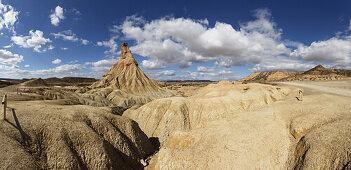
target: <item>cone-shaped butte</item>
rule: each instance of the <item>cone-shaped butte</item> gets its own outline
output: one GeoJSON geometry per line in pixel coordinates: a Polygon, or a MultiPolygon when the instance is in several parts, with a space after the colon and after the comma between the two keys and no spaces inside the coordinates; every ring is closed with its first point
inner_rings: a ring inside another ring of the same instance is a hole
{"type": "Polygon", "coordinates": [[[123,43],[121,47],[121,56],[119,60],[104,74],[102,79],[92,85],[93,88],[103,88],[110,87],[114,89],[120,89],[126,91],[130,93],[150,93],[162,91],[161,89],[156,81],[147,77],[138,66],[138,64],[131,53],[128,47],[127,43],[123,43]]]}
{"type": "MultiPolygon", "coordinates": [[[[121,47],[121,56],[119,60],[104,74],[102,79],[98,81],[91,85],[93,93],[101,93],[101,91],[113,91],[107,97],[117,99],[117,96],[122,97],[120,96],[126,97],[135,101],[135,104],[139,104],[147,102],[154,98],[162,96],[169,96],[170,92],[163,89],[159,86],[157,81],[152,79],[148,78],[139,67],[130,50],[128,47],[127,43],[123,43],[121,47]]],[[[119,106],[120,99],[118,102],[113,102],[119,106]]],[[[128,106],[129,104],[125,104],[128,106]]]]}

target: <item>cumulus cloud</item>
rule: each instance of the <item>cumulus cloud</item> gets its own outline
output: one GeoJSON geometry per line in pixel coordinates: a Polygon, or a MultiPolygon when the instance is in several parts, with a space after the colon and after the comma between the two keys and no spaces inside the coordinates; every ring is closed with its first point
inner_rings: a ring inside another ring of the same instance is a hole
{"type": "Polygon", "coordinates": [[[0,64],[9,65],[16,65],[18,63],[23,61],[23,56],[18,54],[15,54],[9,51],[2,49],[0,49],[0,64]]]}
{"type": "Polygon", "coordinates": [[[174,76],[176,75],[176,71],[172,70],[166,70],[162,71],[147,71],[146,74],[147,75],[152,78],[160,80],[161,79],[165,79],[163,78],[168,77],[174,76]]]}
{"type": "Polygon", "coordinates": [[[48,48],[48,50],[53,50],[55,47],[53,45],[49,45],[48,48]]]}
{"type": "MultiPolygon", "coordinates": [[[[27,78],[40,77],[44,78],[53,77],[75,76],[80,76],[89,77],[89,75],[84,73],[82,73],[82,68],[83,70],[84,66],[80,64],[64,64],[66,65],[61,65],[53,68],[40,70],[24,70],[17,68],[6,69],[9,71],[4,71],[0,72],[0,77],[22,78],[27,78]]],[[[0,69],[2,68],[0,64],[0,69]]]]}
{"type": "Polygon", "coordinates": [[[30,67],[30,65],[24,65],[25,69],[26,68],[30,67]]]}
{"type": "Polygon", "coordinates": [[[10,48],[14,45],[12,44],[8,45],[2,47],[4,48],[10,48]]]}
{"type": "Polygon", "coordinates": [[[117,36],[113,36],[107,41],[101,41],[97,42],[98,47],[99,46],[103,46],[108,48],[110,49],[104,52],[104,53],[108,55],[108,54],[111,55],[117,55],[119,53],[118,50],[118,45],[116,41],[115,41],[117,38],[117,36]]]}
{"type": "Polygon", "coordinates": [[[89,43],[89,41],[85,39],[81,39],[81,43],[84,45],[90,44],[89,43]]]}
{"type": "Polygon", "coordinates": [[[223,80],[236,80],[242,78],[239,76],[234,72],[230,69],[218,69],[211,72],[199,72],[185,71],[181,71],[186,75],[181,76],[177,76],[178,79],[187,79],[194,80],[198,79],[209,80],[216,80],[214,81],[223,80]]]}
{"type": "Polygon", "coordinates": [[[254,72],[259,71],[270,71],[274,70],[293,71],[307,71],[317,65],[312,62],[307,62],[299,60],[295,59],[297,58],[281,57],[275,57],[266,60],[263,62],[259,64],[254,65],[254,67],[249,70],[254,72]]]}
{"type": "Polygon", "coordinates": [[[61,60],[60,59],[56,59],[52,61],[52,64],[60,64],[61,62],[61,60]]]}
{"type": "Polygon", "coordinates": [[[57,26],[59,25],[61,19],[62,21],[65,18],[63,12],[64,14],[64,11],[62,7],[59,6],[58,5],[50,16],[51,22],[52,25],[57,26]]]}
{"type": "Polygon", "coordinates": [[[4,5],[0,0],[0,29],[1,31],[4,27],[5,28],[14,32],[14,25],[18,19],[18,16],[19,12],[15,10],[12,6],[8,5],[4,5]]]}
{"type": "Polygon", "coordinates": [[[213,72],[214,70],[214,68],[207,67],[203,66],[198,66],[197,69],[198,72],[213,72]]]}
{"type": "Polygon", "coordinates": [[[79,37],[78,39],[75,34],[70,30],[66,30],[58,33],[50,33],[56,38],[62,38],[64,40],[76,42],[79,41],[79,37]]]}
{"type": "Polygon", "coordinates": [[[152,70],[155,69],[163,69],[167,67],[165,66],[160,62],[157,60],[143,60],[142,62],[142,66],[143,68],[152,70]]]}
{"type": "Polygon", "coordinates": [[[311,45],[307,46],[301,45],[290,54],[291,56],[296,57],[300,57],[304,60],[309,61],[315,61],[321,63],[330,63],[331,66],[343,68],[348,67],[351,65],[351,39],[350,35],[345,37],[334,37],[330,39],[323,41],[312,42],[311,45]]]}
{"type": "Polygon", "coordinates": [[[36,30],[35,32],[32,30],[30,30],[29,33],[31,35],[27,36],[12,36],[11,39],[13,42],[21,47],[26,48],[33,48],[35,52],[42,52],[40,49],[41,47],[47,43],[51,42],[52,41],[48,38],[43,37],[43,32],[39,30],[36,30]]]}
{"type": "Polygon", "coordinates": [[[222,59],[229,62],[229,65],[244,65],[248,63],[257,64],[261,62],[266,58],[290,53],[290,49],[280,42],[281,30],[276,28],[276,24],[271,19],[269,10],[255,10],[256,20],[241,24],[241,28],[237,30],[233,28],[229,23],[218,22],[211,28],[207,20],[196,20],[188,18],[163,18],[151,21],[147,21],[140,17],[134,16],[127,17],[125,21],[120,25],[114,27],[114,32],[119,32],[123,34],[124,38],[136,41],[136,45],[131,47],[132,51],[142,56],[150,58],[150,61],[157,61],[162,64],[174,65],[178,64],[181,67],[187,67],[191,66],[193,62],[205,62],[222,59]]]}
{"type": "Polygon", "coordinates": [[[90,69],[95,72],[98,73],[103,73],[109,70],[111,67],[112,66],[117,62],[117,59],[102,59],[104,60],[100,60],[95,62],[87,62],[86,65],[91,65],[90,69]]]}
{"type": "Polygon", "coordinates": [[[62,31],[58,33],[51,33],[51,35],[53,35],[57,40],[57,38],[61,38],[66,41],[78,42],[79,40],[83,45],[87,45],[89,42],[88,40],[80,38],[77,37],[76,34],[73,33],[72,30],[64,30],[66,31],[62,31]]]}

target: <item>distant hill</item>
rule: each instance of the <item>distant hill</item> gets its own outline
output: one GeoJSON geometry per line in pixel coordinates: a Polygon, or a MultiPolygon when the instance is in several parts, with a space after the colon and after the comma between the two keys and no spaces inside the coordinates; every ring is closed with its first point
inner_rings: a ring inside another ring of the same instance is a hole
{"type": "Polygon", "coordinates": [[[0,78],[0,80],[7,81],[26,81],[29,79],[16,79],[4,78],[0,78]]]}
{"type": "Polygon", "coordinates": [[[159,82],[214,82],[216,81],[206,80],[166,80],[162,81],[159,82]]]}
{"type": "Polygon", "coordinates": [[[263,82],[284,81],[293,81],[314,80],[334,80],[347,79],[351,79],[351,70],[339,69],[332,69],[326,68],[321,65],[319,65],[309,70],[304,72],[282,71],[272,71],[256,72],[252,74],[247,77],[240,80],[238,81],[247,82],[263,82]]]}
{"type": "Polygon", "coordinates": [[[44,79],[47,84],[53,86],[69,86],[73,85],[84,86],[90,85],[97,81],[98,80],[94,78],[76,77],[64,77],[62,78],[53,77],[45,79],[44,79]]]}

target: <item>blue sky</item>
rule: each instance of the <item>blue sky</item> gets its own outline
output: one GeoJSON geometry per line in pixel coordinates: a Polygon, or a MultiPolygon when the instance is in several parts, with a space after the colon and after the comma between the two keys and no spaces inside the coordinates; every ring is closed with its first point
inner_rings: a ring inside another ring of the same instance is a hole
{"type": "Polygon", "coordinates": [[[291,70],[304,71],[318,64],[322,64],[328,67],[351,69],[351,1],[313,0],[295,0],[277,1],[273,0],[211,1],[139,1],[133,0],[125,1],[61,0],[1,0],[0,5],[0,77],[7,78],[18,78],[79,76],[100,78],[118,59],[121,42],[128,42],[130,48],[140,67],[148,76],[159,80],[182,79],[236,80],[246,76],[255,71],[278,70],[291,70]]]}

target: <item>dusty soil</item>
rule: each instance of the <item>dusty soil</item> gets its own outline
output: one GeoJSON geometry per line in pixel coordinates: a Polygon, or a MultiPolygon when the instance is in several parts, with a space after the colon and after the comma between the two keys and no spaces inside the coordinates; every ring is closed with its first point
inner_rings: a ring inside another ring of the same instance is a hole
{"type": "Polygon", "coordinates": [[[148,136],[159,137],[161,144],[160,151],[153,157],[148,169],[265,169],[350,169],[351,152],[351,112],[350,97],[341,94],[349,94],[351,85],[346,80],[336,82],[314,82],[310,84],[303,82],[288,84],[277,84],[273,86],[258,84],[228,84],[211,85],[199,90],[197,94],[187,98],[169,98],[155,100],[139,108],[127,110],[124,115],[137,121],[148,136]],[[302,101],[296,98],[300,90],[305,91],[302,101]]]}
{"type": "MultiPolygon", "coordinates": [[[[162,84],[163,88],[168,88],[179,91],[175,97],[156,99],[142,106],[135,106],[129,109],[116,107],[98,107],[86,106],[69,99],[51,100],[39,93],[17,93],[15,85],[0,89],[0,95],[7,93],[9,98],[8,119],[0,122],[0,152],[5,154],[0,154],[0,167],[7,169],[141,169],[145,167],[149,169],[335,169],[351,169],[351,80],[346,80],[332,81],[274,82],[270,84],[244,83],[223,81],[216,83],[200,83],[189,82],[162,84]],[[304,91],[302,101],[296,99],[300,90],[304,91]],[[160,147],[156,155],[150,156],[160,147]]],[[[50,87],[51,94],[60,89],[76,95],[76,87],[50,87]]]]}

